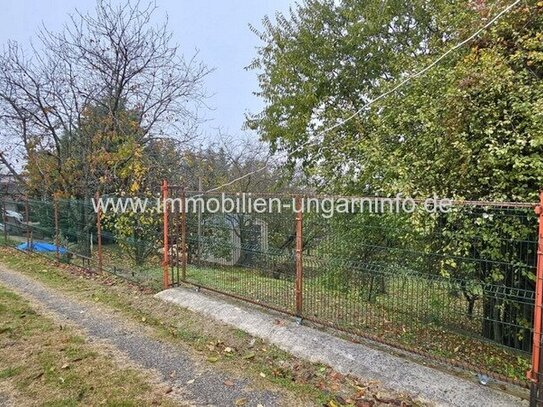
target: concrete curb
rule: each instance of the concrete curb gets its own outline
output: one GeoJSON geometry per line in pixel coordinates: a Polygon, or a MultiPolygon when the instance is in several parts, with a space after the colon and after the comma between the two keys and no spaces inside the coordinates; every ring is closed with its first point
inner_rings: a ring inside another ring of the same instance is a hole
{"type": "Polygon", "coordinates": [[[312,328],[298,325],[286,316],[279,317],[281,323],[277,323],[278,318],[253,307],[234,304],[215,297],[183,287],[166,290],[156,294],[157,298],[208,316],[247,332],[251,335],[261,338],[296,356],[313,362],[326,364],[343,374],[349,374],[362,379],[379,380],[385,387],[400,392],[409,393],[424,401],[433,403],[438,406],[479,407],[495,407],[528,406],[528,402],[519,398],[416,363],[361,344],[356,344],[312,328]]]}

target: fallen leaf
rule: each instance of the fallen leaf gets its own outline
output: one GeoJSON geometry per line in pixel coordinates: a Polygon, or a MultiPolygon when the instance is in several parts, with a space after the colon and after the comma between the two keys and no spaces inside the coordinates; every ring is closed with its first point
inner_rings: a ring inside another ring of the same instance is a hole
{"type": "Polygon", "coordinates": [[[338,404],[339,402],[339,405],[347,405],[348,403],[345,399],[338,395],[336,395],[336,400],[338,404]]]}
{"type": "Polygon", "coordinates": [[[191,384],[195,382],[195,379],[190,379],[192,380],[189,380],[185,383],[187,384],[191,384]]]}
{"type": "Polygon", "coordinates": [[[262,372],[260,372],[260,376],[264,378],[266,377],[266,374],[262,372]]]}
{"type": "Polygon", "coordinates": [[[251,352],[246,354],[241,358],[246,359],[251,359],[255,357],[257,355],[253,352],[251,352]]]}
{"type": "Polygon", "coordinates": [[[70,365],[66,363],[67,364],[63,364],[61,367],[61,369],[67,369],[70,365]]]}
{"type": "Polygon", "coordinates": [[[224,380],[224,385],[229,386],[229,387],[234,386],[234,382],[230,381],[231,380],[226,380],[225,382],[224,380]]]}
{"type": "Polygon", "coordinates": [[[220,359],[217,357],[209,357],[207,358],[208,362],[214,363],[218,361],[220,359]]]}
{"type": "Polygon", "coordinates": [[[246,405],[247,401],[247,399],[245,398],[240,398],[235,401],[235,406],[242,406],[246,405]]]}

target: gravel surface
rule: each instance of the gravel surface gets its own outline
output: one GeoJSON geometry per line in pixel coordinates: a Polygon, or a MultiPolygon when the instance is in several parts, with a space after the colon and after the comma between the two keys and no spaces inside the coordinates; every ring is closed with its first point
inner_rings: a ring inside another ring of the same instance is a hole
{"type": "Polygon", "coordinates": [[[12,407],[13,405],[8,395],[0,392],[0,406],[7,407],[12,407]]]}
{"type": "MultiPolygon", "coordinates": [[[[91,304],[85,304],[66,297],[63,293],[47,288],[39,282],[0,266],[0,283],[10,289],[54,314],[57,318],[71,323],[84,330],[90,338],[103,340],[112,345],[133,362],[147,369],[153,369],[159,373],[163,381],[171,386],[175,394],[180,395],[185,404],[196,406],[234,406],[241,399],[246,399],[244,406],[279,406],[288,403],[280,393],[253,388],[249,380],[230,377],[212,368],[204,359],[200,360],[178,348],[147,336],[140,326],[128,323],[117,315],[91,304]]],[[[0,394],[0,406],[3,400],[0,394]]]]}

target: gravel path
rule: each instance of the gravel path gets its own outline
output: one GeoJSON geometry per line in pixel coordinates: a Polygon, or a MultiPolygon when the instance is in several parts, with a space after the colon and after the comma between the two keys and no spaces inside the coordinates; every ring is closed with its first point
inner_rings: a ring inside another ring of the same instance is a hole
{"type": "Polygon", "coordinates": [[[279,393],[252,388],[249,380],[230,377],[207,366],[205,360],[200,360],[178,348],[147,336],[141,326],[131,324],[112,313],[91,304],[85,304],[68,298],[63,294],[53,290],[32,279],[0,266],[0,283],[50,312],[59,319],[64,320],[83,329],[91,339],[104,340],[115,347],[135,363],[147,369],[157,370],[165,383],[171,385],[176,394],[180,394],[185,403],[195,406],[235,406],[237,401],[245,406],[275,406],[288,404],[279,393]],[[246,399],[246,404],[241,403],[239,399],[246,399]],[[228,386],[224,384],[228,380],[228,386]]]}
{"type": "Polygon", "coordinates": [[[0,406],[7,407],[12,407],[13,405],[8,395],[0,392],[0,406]]]}

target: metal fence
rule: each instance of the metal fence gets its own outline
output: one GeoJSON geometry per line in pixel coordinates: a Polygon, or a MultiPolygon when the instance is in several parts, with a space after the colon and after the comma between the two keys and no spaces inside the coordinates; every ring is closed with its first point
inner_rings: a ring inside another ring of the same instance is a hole
{"type": "Polygon", "coordinates": [[[525,386],[529,383],[525,376],[533,358],[532,382],[539,382],[539,365],[541,321],[540,307],[536,307],[536,269],[538,253],[538,217],[532,203],[455,202],[447,213],[430,211],[419,202],[412,212],[362,208],[362,198],[347,211],[335,211],[332,217],[324,208],[339,197],[251,194],[252,201],[258,199],[265,211],[254,211],[247,207],[232,211],[214,207],[216,201],[226,199],[240,203],[241,195],[192,192],[164,183],[160,205],[150,205],[144,212],[97,211],[91,202],[57,199],[53,201],[2,198],[4,243],[37,253],[35,243],[49,243],[52,249],[44,254],[55,260],[99,271],[108,272],[154,289],[186,283],[248,301],[352,334],[381,342],[431,358],[525,386]]]}
{"type": "MultiPolygon", "coordinates": [[[[183,200],[199,197],[201,209],[177,215],[171,219],[170,241],[174,248],[173,259],[166,259],[166,264],[180,272],[170,273],[175,285],[180,280],[280,311],[346,332],[378,341],[502,379],[524,382],[532,349],[537,247],[537,218],[532,204],[457,202],[448,213],[432,213],[420,208],[411,213],[369,213],[362,211],[351,213],[336,213],[330,218],[314,211],[297,212],[292,210],[303,199],[327,199],[331,198],[254,195],[271,208],[270,201],[279,199],[281,206],[291,208],[278,213],[211,213],[203,209],[216,194],[182,192],[183,200]],[[185,244],[179,244],[179,230],[185,231],[185,244]]],[[[234,201],[238,195],[225,195],[234,201]]]]}

